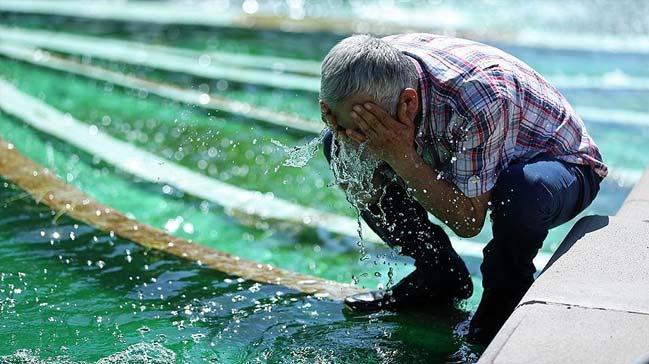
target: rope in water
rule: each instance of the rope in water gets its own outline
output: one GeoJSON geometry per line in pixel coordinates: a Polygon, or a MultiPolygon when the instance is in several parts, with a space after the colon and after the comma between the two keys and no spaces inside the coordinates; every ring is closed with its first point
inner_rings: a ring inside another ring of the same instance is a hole
{"type": "Polygon", "coordinates": [[[357,287],[302,274],[247,260],[180,238],[172,236],[161,230],[129,218],[120,212],[95,200],[78,189],[64,182],[47,169],[21,154],[13,144],[0,139],[0,176],[13,183],[30,194],[35,201],[42,203],[59,213],[64,213],[75,219],[83,222],[105,232],[111,232],[120,237],[129,240],[147,248],[158,250],[193,261],[222,272],[258,282],[281,285],[308,294],[339,300],[347,296],[362,291],[357,287]]]}

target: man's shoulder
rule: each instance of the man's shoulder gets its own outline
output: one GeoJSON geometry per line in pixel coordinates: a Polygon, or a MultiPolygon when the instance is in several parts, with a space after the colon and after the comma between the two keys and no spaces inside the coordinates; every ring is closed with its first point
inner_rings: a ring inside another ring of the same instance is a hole
{"type": "Polygon", "coordinates": [[[490,46],[484,44],[473,40],[431,33],[404,33],[402,34],[398,34],[386,36],[382,38],[385,41],[396,46],[408,46],[416,48],[427,48],[443,50],[444,49],[482,47],[490,48],[490,46]]]}
{"type": "Polygon", "coordinates": [[[400,43],[404,43],[413,42],[413,43],[420,42],[424,42],[429,41],[440,38],[448,38],[445,36],[432,33],[403,33],[401,34],[395,34],[386,36],[382,38],[384,40],[388,42],[400,43]]]}

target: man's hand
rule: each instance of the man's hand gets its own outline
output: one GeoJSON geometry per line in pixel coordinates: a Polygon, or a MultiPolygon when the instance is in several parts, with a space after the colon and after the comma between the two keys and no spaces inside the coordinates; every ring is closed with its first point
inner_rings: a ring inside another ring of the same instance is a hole
{"type": "Polygon", "coordinates": [[[399,105],[397,120],[376,104],[368,102],[362,105],[355,105],[350,115],[358,124],[362,134],[353,130],[347,129],[345,134],[358,143],[362,143],[367,142],[370,150],[394,168],[399,164],[411,162],[416,154],[414,143],[415,126],[413,121],[408,117],[405,103],[399,105]]]}
{"type": "Polygon", "coordinates": [[[328,106],[325,102],[321,101],[320,100],[321,118],[322,120],[337,137],[353,145],[358,146],[359,143],[353,139],[345,132],[348,130],[338,125],[337,119],[328,106]]]}
{"type": "Polygon", "coordinates": [[[395,172],[404,180],[420,204],[428,211],[447,224],[454,232],[463,237],[470,237],[476,235],[481,229],[484,222],[487,204],[490,198],[490,193],[474,198],[467,198],[452,182],[436,178],[439,172],[425,163],[415,150],[414,142],[415,128],[414,121],[407,116],[405,104],[399,105],[397,120],[375,104],[367,103],[362,105],[356,105],[350,115],[358,124],[362,133],[352,130],[347,130],[346,134],[358,143],[367,142],[370,149],[390,165],[395,172]]]}

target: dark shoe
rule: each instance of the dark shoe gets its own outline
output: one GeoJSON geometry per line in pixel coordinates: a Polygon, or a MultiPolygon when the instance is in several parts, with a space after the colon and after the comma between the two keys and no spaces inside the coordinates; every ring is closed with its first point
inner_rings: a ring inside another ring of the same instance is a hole
{"type": "Polygon", "coordinates": [[[468,333],[467,340],[472,343],[482,345],[488,345],[496,335],[519,303],[527,290],[527,288],[509,289],[485,289],[478,307],[471,320],[468,333]]]}
{"type": "Polygon", "coordinates": [[[361,293],[347,297],[344,302],[345,306],[352,311],[365,312],[374,312],[382,310],[389,310],[394,311],[404,309],[411,309],[450,306],[460,300],[470,297],[474,289],[469,274],[461,278],[454,277],[449,279],[449,274],[442,274],[418,268],[395,285],[391,289],[361,293]]]}

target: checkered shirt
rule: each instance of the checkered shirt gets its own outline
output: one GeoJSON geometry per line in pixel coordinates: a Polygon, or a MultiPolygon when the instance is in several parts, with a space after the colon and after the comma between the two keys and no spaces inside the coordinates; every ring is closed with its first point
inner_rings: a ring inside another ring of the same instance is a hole
{"type": "Polygon", "coordinates": [[[417,149],[424,159],[452,181],[468,197],[480,196],[492,189],[501,171],[514,161],[526,161],[543,152],[569,163],[588,165],[602,178],[607,175],[607,168],[596,145],[588,133],[582,120],[560,92],[522,61],[496,48],[468,40],[430,34],[404,34],[383,38],[411,58],[418,71],[422,104],[422,116],[416,135],[417,149]]]}

